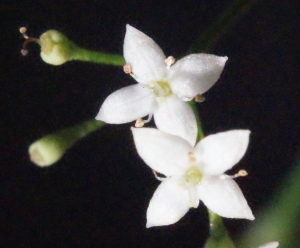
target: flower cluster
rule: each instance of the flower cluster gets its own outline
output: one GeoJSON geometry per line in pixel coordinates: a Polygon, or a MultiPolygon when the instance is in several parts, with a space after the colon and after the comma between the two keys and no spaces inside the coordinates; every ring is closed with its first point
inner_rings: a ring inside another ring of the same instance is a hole
{"type": "Polygon", "coordinates": [[[151,169],[166,177],[155,177],[161,181],[151,200],[147,212],[147,227],[167,225],[172,224],[181,219],[190,208],[197,208],[200,200],[213,212],[223,217],[255,219],[239,187],[232,178],[236,177],[223,174],[241,160],[245,153],[248,146],[250,130],[233,130],[207,136],[196,144],[197,134],[197,127],[196,118],[190,106],[187,102],[200,96],[212,87],[219,78],[228,58],[207,54],[192,54],[185,57],[176,62],[173,56],[166,57],[158,45],[150,37],[127,24],[124,46],[124,55],[126,62],[123,70],[136,80],[137,84],[120,89],[108,96],[101,107],[96,119],[113,124],[120,124],[137,120],[135,128],[131,128],[138,154],[151,169]],[[153,117],[157,128],[140,128],[153,117]],[[148,115],[148,120],[140,119],[148,115]]]}

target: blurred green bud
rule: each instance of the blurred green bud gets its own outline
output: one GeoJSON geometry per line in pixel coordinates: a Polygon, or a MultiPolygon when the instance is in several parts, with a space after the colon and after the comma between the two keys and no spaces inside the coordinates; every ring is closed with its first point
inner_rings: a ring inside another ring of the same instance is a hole
{"type": "Polygon", "coordinates": [[[66,153],[68,149],[72,147],[74,143],[84,137],[100,128],[106,123],[92,119],[71,127],[60,130],[52,134],[47,135],[41,138],[33,143],[29,146],[29,152],[30,160],[37,165],[41,167],[45,167],[50,166],[60,160],[61,157],[66,153]]]}
{"type": "Polygon", "coordinates": [[[37,165],[41,166],[42,167],[49,166],[55,163],[61,158],[68,148],[68,146],[64,146],[55,135],[49,135],[41,138],[30,145],[29,150],[30,160],[37,165]]]}

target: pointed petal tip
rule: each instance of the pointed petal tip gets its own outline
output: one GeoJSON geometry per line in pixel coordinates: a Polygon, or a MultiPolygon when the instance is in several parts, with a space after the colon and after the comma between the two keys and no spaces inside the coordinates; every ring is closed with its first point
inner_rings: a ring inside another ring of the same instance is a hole
{"type": "Polygon", "coordinates": [[[153,224],[148,222],[146,224],[146,228],[150,228],[156,225],[153,224]]]}
{"type": "Polygon", "coordinates": [[[130,28],[134,29],[136,29],[129,24],[126,24],[126,29],[132,29],[130,28]]]}
{"type": "MultiPolygon", "coordinates": [[[[253,216],[251,209],[250,211],[250,207],[246,212],[247,213],[242,214],[240,213],[234,216],[224,216],[222,217],[229,218],[241,219],[245,219],[253,221],[255,220],[254,214],[253,216]]],[[[220,216],[222,216],[221,214],[220,216]]]]}
{"type": "Polygon", "coordinates": [[[138,34],[136,33],[142,32],[132,26],[128,24],[126,24],[126,30],[125,39],[128,39],[128,34],[131,35],[138,34]]]}
{"type": "Polygon", "coordinates": [[[108,124],[122,124],[126,122],[121,122],[110,119],[109,116],[101,111],[101,107],[98,113],[95,118],[96,120],[104,122],[108,124]]]}
{"type": "Polygon", "coordinates": [[[228,58],[229,57],[225,56],[223,57],[222,57],[224,64],[225,64],[228,59],[228,58]]]}
{"type": "Polygon", "coordinates": [[[227,62],[228,58],[227,56],[219,56],[218,59],[218,65],[221,67],[225,67],[225,63],[227,62]]]}
{"type": "Polygon", "coordinates": [[[239,132],[240,137],[242,137],[248,140],[249,140],[249,135],[250,137],[251,131],[249,130],[237,130],[238,134],[239,132]]]}
{"type": "Polygon", "coordinates": [[[95,118],[95,119],[99,121],[104,121],[105,123],[105,121],[102,117],[102,115],[100,109],[98,113],[95,118]]]}
{"type": "Polygon", "coordinates": [[[248,204],[247,203],[247,207],[246,205],[245,208],[244,213],[240,213],[238,217],[237,218],[245,219],[253,221],[255,220],[255,218],[253,214],[251,209],[250,208],[248,204]]]}
{"type": "Polygon", "coordinates": [[[252,211],[250,215],[249,213],[249,216],[246,218],[252,221],[256,219],[255,218],[253,214],[252,215],[252,211]]]}
{"type": "MultiPolygon", "coordinates": [[[[126,35],[127,34],[129,33],[131,35],[143,35],[147,36],[145,34],[136,28],[130,25],[131,24],[126,24],[126,35]]],[[[125,39],[126,37],[126,36],[125,34],[125,39]]]]}

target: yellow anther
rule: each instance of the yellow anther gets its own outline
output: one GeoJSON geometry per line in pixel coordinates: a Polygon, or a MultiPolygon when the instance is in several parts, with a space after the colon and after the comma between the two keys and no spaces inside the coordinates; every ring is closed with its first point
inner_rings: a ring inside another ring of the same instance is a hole
{"type": "Polygon", "coordinates": [[[21,49],[21,53],[24,57],[25,56],[28,54],[28,50],[26,48],[29,43],[34,42],[40,45],[40,40],[36,38],[29,37],[26,33],[27,32],[27,28],[25,27],[21,27],[19,30],[19,31],[22,35],[25,40],[25,42],[23,44],[23,49],[21,49]]]}
{"type": "Polygon", "coordinates": [[[144,122],[142,118],[141,118],[137,120],[136,119],[135,127],[139,128],[143,127],[145,123],[144,122]]]}
{"type": "Polygon", "coordinates": [[[169,56],[166,60],[165,58],[165,62],[167,65],[169,67],[174,64],[176,60],[175,59],[173,56],[169,56]]]}
{"type": "Polygon", "coordinates": [[[192,164],[196,163],[196,158],[195,158],[193,153],[191,152],[188,153],[189,159],[189,163],[192,164]]]}
{"type": "Polygon", "coordinates": [[[21,27],[19,30],[19,31],[25,39],[28,39],[29,38],[27,34],[26,35],[27,29],[26,27],[21,27]]]}
{"type": "Polygon", "coordinates": [[[240,170],[239,172],[232,176],[232,178],[243,177],[247,176],[248,174],[246,170],[240,170]]]}
{"type": "Polygon", "coordinates": [[[132,72],[132,68],[129,64],[125,64],[123,67],[124,72],[127,74],[131,74],[132,72]]]}
{"type": "Polygon", "coordinates": [[[205,97],[199,94],[197,96],[196,94],[195,101],[195,102],[199,102],[200,103],[205,101],[205,97]]]}
{"type": "Polygon", "coordinates": [[[220,176],[221,179],[225,179],[232,178],[232,179],[240,177],[244,177],[248,175],[247,171],[245,170],[240,170],[239,172],[231,176],[232,175],[227,175],[225,174],[220,176]]]}

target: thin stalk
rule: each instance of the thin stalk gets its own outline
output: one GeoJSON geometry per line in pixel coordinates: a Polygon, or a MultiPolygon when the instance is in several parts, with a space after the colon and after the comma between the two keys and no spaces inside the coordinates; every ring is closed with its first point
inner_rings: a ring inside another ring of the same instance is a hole
{"type": "Polygon", "coordinates": [[[204,248],[233,248],[235,247],[232,240],[231,239],[228,234],[227,230],[222,221],[221,217],[217,215],[210,211],[209,211],[210,231],[210,236],[205,245],[204,248]]]}
{"type": "Polygon", "coordinates": [[[197,143],[202,139],[204,138],[204,134],[203,129],[201,123],[201,122],[197,108],[196,104],[197,103],[193,100],[189,102],[189,104],[191,107],[195,115],[197,124],[197,130],[198,130],[197,134],[197,138],[196,143],[197,143]]]}
{"type": "Polygon", "coordinates": [[[96,63],[103,64],[118,66],[122,66],[126,63],[124,59],[121,55],[105,53],[89,50],[81,48],[78,47],[74,52],[72,55],[72,59],[81,61],[92,62],[96,63]]]}
{"type": "Polygon", "coordinates": [[[257,0],[235,0],[232,5],[227,8],[212,25],[208,27],[206,31],[189,47],[187,54],[201,52],[207,52],[219,41],[223,34],[228,33],[228,30],[236,24],[239,18],[240,18],[251,9],[251,6],[254,5],[257,0]]]}

